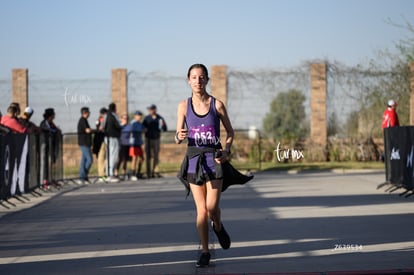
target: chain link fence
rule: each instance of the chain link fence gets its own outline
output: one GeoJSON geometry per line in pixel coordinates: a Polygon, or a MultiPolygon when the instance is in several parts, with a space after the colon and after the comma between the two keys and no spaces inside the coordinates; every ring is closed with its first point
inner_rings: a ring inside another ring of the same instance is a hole
{"type": "MultiPolygon", "coordinates": [[[[329,147],[329,160],[376,160],[382,149],[382,134],[381,123],[382,113],[389,97],[399,101],[400,121],[404,124],[408,119],[408,102],[406,98],[409,93],[408,71],[400,68],[391,68],[388,72],[356,66],[352,68],[336,62],[327,62],[327,112],[329,147]]],[[[260,131],[263,138],[261,146],[260,161],[276,161],[274,151],[277,145],[277,140],[270,141],[263,130],[263,119],[270,110],[270,102],[280,93],[296,90],[303,94],[305,98],[303,105],[306,114],[305,124],[310,125],[310,100],[311,88],[310,62],[294,67],[282,69],[269,68],[245,71],[231,67],[227,68],[228,88],[227,109],[234,128],[243,133],[251,131],[260,131]]],[[[91,110],[90,125],[98,117],[100,108],[108,105],[112,100],[110,79],[49,79],[30,74],[29,79],[29,101],[35,112],[32,120],[39,125],[45,108],[52,107],[56,110],[56,124],[61,128],[63,133],[75,133],[81,106],[88,106],[91,110]]],[[[165,118],[169,130],[175,130],[177,106],[179,102],[192,94],[185,76],[174,76],[160,72],[142,73],[131,70],[128,74],[128,108],[130,113],[140,109],[143,113],[150,104],[157,104],[158,112],[165,118]]],[[[0,79],[0,110],[5,113],[11,100],[11,79],[0,79]]],[[[288,145],[309,151],[308,156],[316,155],[303,141],[309,140],[309,130],[301,140],[288,145]]],[[[243,140],[248,140],[248,133],[237,137],[243,140]]],[[[240,153],[240,158],[245,158],[245,153],[240,153]]],[[[313,161],[313,156],[304,160],[313,161]]]]}

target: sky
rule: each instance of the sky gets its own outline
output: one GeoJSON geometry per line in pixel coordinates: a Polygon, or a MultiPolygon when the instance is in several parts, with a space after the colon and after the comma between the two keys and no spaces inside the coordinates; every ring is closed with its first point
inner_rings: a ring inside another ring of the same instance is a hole
{"type": "Polygon", "coordinates": [[[176,76],[185,76],[189,66],[194,63],[203,63],[207,66],[225,64],[238,70],[252,70],[264,68],[289,68],[310,60],[325,59],[339,61],[348,65],[363,64],[378,56],[378,51],[386,49],[393,50],[395,43],[406,36],[406,30],[390,25],[389,20],[399,23],[408,22],[414,23],[414,1],[410,0],[210,0],[206,1],[172,0],[69,0],[0,0],[0,79],[10,79],[12,68],[29,68],[30,75],[46,78],[110,78],[111,68],[126,68],[130,71],[143,72],[159,71],[176,76]]]}

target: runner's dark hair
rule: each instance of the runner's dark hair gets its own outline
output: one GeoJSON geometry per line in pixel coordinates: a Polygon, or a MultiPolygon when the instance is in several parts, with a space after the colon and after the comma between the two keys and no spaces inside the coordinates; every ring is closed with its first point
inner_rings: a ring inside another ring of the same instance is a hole
{"type": "Polygon", "coordinates": [[[187,77],[190,78],[191,69],[192,70],[197,68],[201,68],[204,74],[207,78],[207,80],[209,80],[208,71],[206,66],[202,64],[196,63],[198,64],[195,64],[191,65],[189,69],[188,70],[187,77]]]}

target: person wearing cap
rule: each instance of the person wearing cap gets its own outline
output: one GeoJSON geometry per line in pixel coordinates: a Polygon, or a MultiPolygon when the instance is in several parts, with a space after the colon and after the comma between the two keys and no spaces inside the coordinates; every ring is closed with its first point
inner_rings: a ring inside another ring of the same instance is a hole
{"type": "Polygon", "coordinates": [[[167,131],[167,126],[164,118],[157,113],[157,106],[153,104],[147,107],[149,114],[144,118],[143,125],[146,128],[145,137],[146,169],[148,178],[153,178],[161,174],[157,173],[159,161],[160,141],[161,131],[167,131]],[[153,162],[151,166],[151,159],[153,159],[153,162]]]}
{"type": "Polygon", "coordinates": [[[144,129],[143,125],[141,121],[143,113],[137,110],[134,115],[134,119],[131,123],[131,129],[130,144],[129,155],[132,159],[131,166],[132,173],[131,180],[135,181],[142,177],[141,171],[142,165],[144,158],[144,154],[142,148],[143,141],[142,136],[144,129]]]}
{"type": "Polygon", "coordinates": [[[81,107],[81,116],[78,122],[77,128],[78,140],[78,144],[80,148],[82,153],[80,165],[79,176],[79,180],[78,184],[84,184],[82,183],[88,184],[89,180],[88,176],[90,168],[92,164],[92,154],[91,150],[92,142],[92,130],[89,125],[88,121],[89,115],[90,117],[90,112],[88,107],[81,107]]]}
{"type": "Polygon", "coordinates": [[[30,117],[33,115],[34,111],[30,106],[29,106],[25,108],[24,114],[25,114],[30,117]]]}
{"type": "Polygon", "coordinates": [[[27,107],[26,107],[23,113],[19,119],[19,120],[25,127],[29,129],[29,132],[32,133],[39,134],[41,131],[41,129],[30,120],[34,112],[33,108],[29,106],[27,107]]]}
{"type": "Polygon", "coordinates": [[[400,126],[399,123],[398,116],[396,110],[398,103],[391,99],[388,101],[387,108],[383,113],[382,128],[382,129],[392,127],[400,126]]]}

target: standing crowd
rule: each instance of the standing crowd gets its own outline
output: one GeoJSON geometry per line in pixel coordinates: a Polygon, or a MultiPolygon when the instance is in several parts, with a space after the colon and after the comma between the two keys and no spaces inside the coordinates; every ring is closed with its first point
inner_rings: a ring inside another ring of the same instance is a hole
{"type": "Polygon", "coordinates": [[[33,121],[32,123],[31,118],[34,112],[33,108],[29,106],[24,109],[23,113],[21,112],[20,103],[13,102],[9,106],[5,115],[0,114],[0,133],[4,135],[9,133],[26,134],[37,134],[43,138],[39,139],[40,144],[39,159],[41,188],[48,189],[51,184],[58,186],[60,185],[51,179],[50,172],[50,161],[55,162],[56,158],[50,158],[51,153],[54,157],[56,152],[52,151],[57,148],[52,144],[56,144],[56,135],[61,134],[61,130],[54,124],[55,112],[53,108],[47,108],[44,110],[43,119],[38,127],[33,121]]]}
{"type": "MultiPolygon", "coordinates": [[[[128,114],[122,114],[119,119],[115,103],[111,103],[107,108],[101,108],[99,116],[95,124],[96,128],[94,130],[89,123],[90,110],[87,106],[80,109],[81,115],[78,122],[77,128],[78,144],[81,151],[81,156],[78,183],[89,183],[89,172],[93,162],[93,154],[97,156],[98,182],[117,182],[128,179],[134,181],[144,178],[152,178],[161,176],[158,170],[160,147],[160,137],[162,131],[167,131],[167,126],[164,118],[157,113],[157,107],[153,104],[148,107],[148,115],[144,117],[142,111],[135,111],[130,122],[128,114]],[[143,171],[143,163],[146,158],[146,176],[143,171]],[[145,144],[145,155],[143,148],[145,144]]],[[[54,108],[45,108],[43,118],[39,126],[30,120],[34,112],[33,107],[27,106],[22,113],[19,103],[13,102],[9,106],[5,115],[0,112],[0,134],[16,133],[25,134],[42,134],[40,155],[40,166],[43,167],[40,172],[41,186],[48,188],[50,183],[48,159],[50,143],[56,134],[61,134],[61,130],[53,123],[56,115],[54,108]]]]}
{"type": "Polygon", "coordinates": [[[101,108],[99,116],[96,122],[96,129],[92,129],[89,124],[88,119],[90,115],[90,111],[88,107],[81,108],[81,116],[79,120],[77,129],[78,137],[78,143],[82,153],[79,176],[79,184],[90,183],[88,175],[92,162],[92,154],[96,155],[97,161],[99,182],[118,182],[122,180],[128,180],[136,181],[145,177],[142,171],[144,159],[146,159],[146,178],[160,177],[158,170],[160,146],[160,137],[162,131],[167,131],[167,126],[164,118],[157,113],[157,107],[153,104],[148,107],[148,115],[142,120],[143,114],[141,111],[136,111],[130,122],[127,114],[123,114],[118,118],[116,103],[112,103],[106,108],[101,108]],[[145,158],[143,147],[144,144],[143,135],[145,135],[145,158]],[[127,166],[130,161],[130,167],[127,166]]]}

